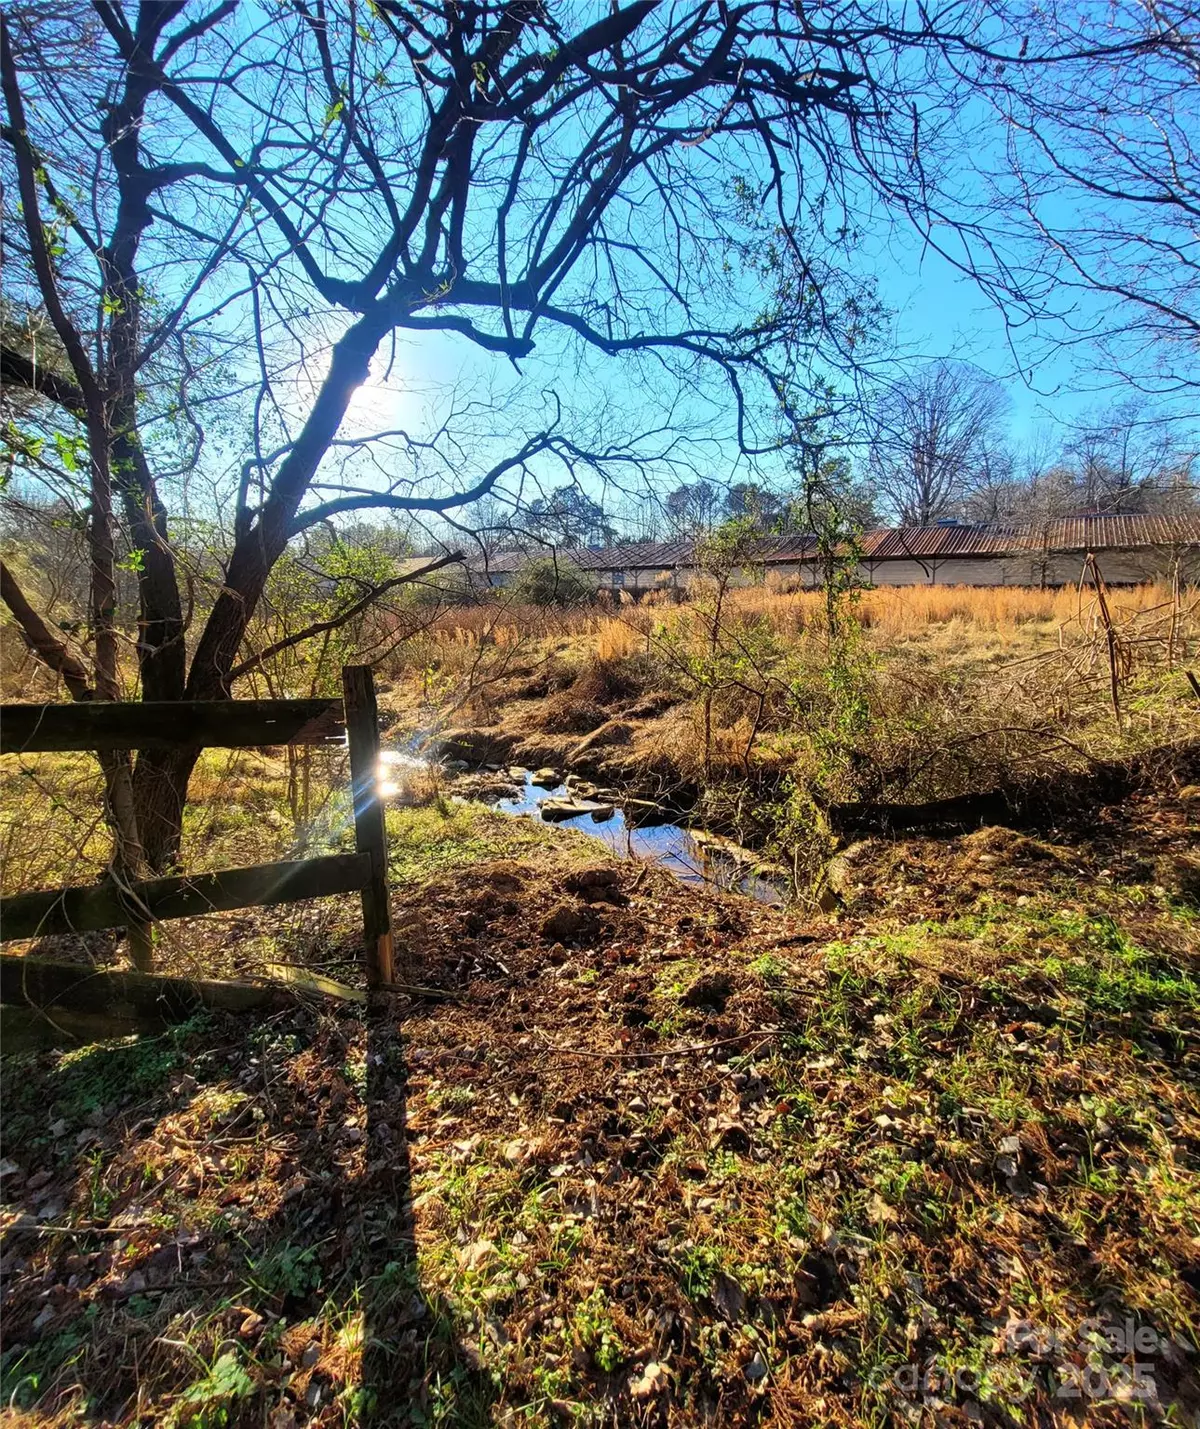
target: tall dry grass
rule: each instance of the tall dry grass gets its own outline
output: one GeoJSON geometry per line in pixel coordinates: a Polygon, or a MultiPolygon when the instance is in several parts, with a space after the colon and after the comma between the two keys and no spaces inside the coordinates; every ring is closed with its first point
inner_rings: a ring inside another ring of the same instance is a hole
{"type": "MultiPolygon", "coordinates": [[[[860,592],[853,607],[862,626],[887,637],[902,638],[928,632],[931,627],[952,626],[1017,635],[1078,627],[1089,631],[1100,614],[1094,590],[1071,587],[1043,590],[1019,587],[878,587],[860,592]]],[[[648,600],[638,604],[553,610],[532,606],[502,604],[445,610],[423,634],[430,646],[470,648],[479,644],[511,646],[532,640],[581,640],[602,659],[621,658],[642,647],[647,633],[654,624],[672,625],[687,616],[689,605],[662,604],[648,600]]],[[[730,617],[765,618],[776,632],[785,636],[820,626],[824,619],[824,598],[820,591],[783,592],[766,585],[733,590],[726,598],[730,617]]],[[[1121,621],[1172,608],[1172,589],[1163,582],[1109,591],[1109,604],[1114,620],[1121,621]]],[[[1200,588],[1183,588],[1178,602],[1181,612],[1195,614],[1200,603],[1200,588]]]]}
{"type": "MultiPolygon", "coordinates": [[[[598,605],[562,611],[506,604],[445,610],[430,627],[398,649],[391,674],[403,681],[422,671],[436,671],[435,684],[471,686],[483,676],[552,658],[614,665],[640,654],[662,654],[664,631],[689,646],[697,637],[696,617],[706,598],[698,586],[687,603],[598,605]]],[[[1017,587],[885,587],[858,592],[852,607],[872,646],[883,656],[912,644],[955,664],[1037,656],[1041,652],[1078,650],[1103,644],[1103,615],[1097,593],[1089,587],[1042,590],[1017,587]]],[[[1200,588],[1186,587],[1175,594],[1166,583],[1149,583],[1108,592],[1110,616],[1140,664],[1161,659],[1170,667],[1195,652],[1200,588]]],[[[825,607],[821,591],[781,591],[768,585],[732,590],[726,597],[724,623],[729,626],[762,622],[785,649],[823,640],[825,607]]],[[[427,694],[434,703],[438,692],[431,686],[427,694]]]]}
{"type": "Polygon", "coordinates": [[[612,617],[612,606],[593,605],[562,609],[520,604],[510,604],[502,601],[491,605],[469,606],[445,609],[428,627],[428,634],[441,642],[464,644],[479,642],[500,645],[511,645],[530,638],[547,639],[591,634],[612,617]]]}
{"type": "MultiPolygon", "coordinates": [[[[1086,625],[1100,614],[1093,589],[1069,587],[1044,590],[1017,587],[882,587],[860,592],[854,606],[862,626],[896,638],[912,635],[938,625],[959,624],[993,632],[1018,631],[1027,626],[1064,627],[1086,625]]],[[[735,591],[730,599],[733,609],[746,616],[763,616],[780,632],[801,630],[824,619],[824,596],[818,591],[778,593],[762,586],[735,591]]],[[[1166,583],[1149,583],[1111,592],[1108,598],[1113,617],[1118,621],[1172,607],[1172,590],[1166,583]]],[[[1186,609],[1195,607],[1200,591],[1184,589],[1180,604],[1186,609]]]]}

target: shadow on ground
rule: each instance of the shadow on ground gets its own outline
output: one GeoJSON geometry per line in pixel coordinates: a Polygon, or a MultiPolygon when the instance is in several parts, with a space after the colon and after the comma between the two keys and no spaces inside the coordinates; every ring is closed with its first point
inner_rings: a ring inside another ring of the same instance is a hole
{"type": "Polygon", "coordinates": [[[488,1409],[495,1395],[494,1383],[461,1339],[450,1306],[421,1288],[414,1233],[410,1155],[407,1140],[406,1072],[403,1029],[393,1000],[380,996],[370,1010],[367,1050],[367,1161],[363,1188],[360,1242],[364,1337],[362,1357],[362,1423],[381,1426],[433,1423],[464,1425],[489,1423],[488,1409]]]}
{"type": "Polygon", "coordinates": [[[227,1424],[401,1424],[445,1418],[461,1424],[486,1411],[490,1385],[463,1354],[447,1308],[421,1294],[413,1243],[402,1034],[393,1009],[380,1004],[367,1015],[331,1014],[308,1006],[265,1020],[205,1015],[170,1031],[75,1049],[6,1055],[2,1226],[3,1404],[43,1419],[64,1414],[91,1423],[227,1424]]]}

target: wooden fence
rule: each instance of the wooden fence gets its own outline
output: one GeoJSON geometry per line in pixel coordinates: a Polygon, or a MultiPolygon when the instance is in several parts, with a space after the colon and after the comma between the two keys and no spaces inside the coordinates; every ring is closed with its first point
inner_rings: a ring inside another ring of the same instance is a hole
{"type": "Polygon", "coordinates": [[[123,885],[114,882],[14,895],[0,905],[0,941],[119,927],[130,928],[135,962],[141,972],[150,972],[151,944],[144,931],[149,922],[359,891],[362,897],[367,983],[373,988],[393,982],[393,946],[390,918],[384,816],[375,791],[379,748],[375,690],[370,666],[350,666],[343,670],[344,699],[199,702],[89,703],[0,706],[0,754],[79,750],[99,751],[207,747],[243,748],[288,744],[328,745],[346,739],[349,755],[357,852],[266,864],[197,875],[156,878],[123,885]]]}

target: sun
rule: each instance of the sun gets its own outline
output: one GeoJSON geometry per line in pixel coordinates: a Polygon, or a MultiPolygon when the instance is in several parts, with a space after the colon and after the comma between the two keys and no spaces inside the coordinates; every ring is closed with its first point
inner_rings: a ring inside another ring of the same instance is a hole
{"type": "Polygon", "coordinates": [[[352,395],[338,433],[341,437],[362,438],[387,431],[404,430],[413,434],[422,427],[428,411],[431,391],[425,384],[408,376],[397,363],[392,363],[390,372],[381,364],[373,364],[367,379],[352,395]]]}

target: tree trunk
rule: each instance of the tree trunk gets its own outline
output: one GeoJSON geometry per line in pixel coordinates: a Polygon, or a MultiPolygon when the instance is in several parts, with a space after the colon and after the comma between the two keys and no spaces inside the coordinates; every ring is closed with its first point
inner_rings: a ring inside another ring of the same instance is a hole
{"type": "Polygon", "coordinates": [[[183,813],[190,776],[201,752],[198,747],[172,750],[142,751],[137,760],[133,780],[133,797],[143,856],[150,871],[156,874],[167,872],[178,860],[182,835],[183,813]]]}

